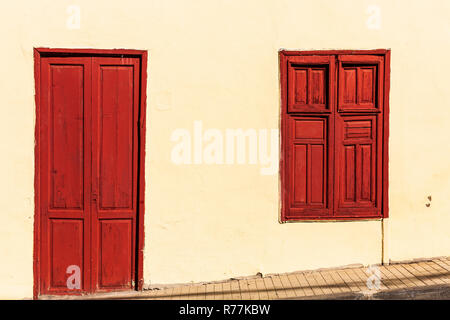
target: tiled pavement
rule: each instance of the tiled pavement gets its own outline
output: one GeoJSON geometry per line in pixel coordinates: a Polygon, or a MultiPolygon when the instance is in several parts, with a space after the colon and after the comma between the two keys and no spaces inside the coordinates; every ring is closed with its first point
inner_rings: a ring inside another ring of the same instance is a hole
{"type": "Polygon", "coordinates": [[[377,271],[364,267],[320,270],[285,274],[278,274],[255,278],[231,280],[223,282],[177,286],[159,290],[148,290],[126,298],[131,299],[175,299],[202,300],[243,299],[257,300],[262,299],[291,299],[352,298],[382,293],[386,295],[390,292],[408,292],[412,290],[432,288],[439,288],[450,294],[450,256],[424,261],[377,266],[380,278],[379,286],[377,288],[377,271]],[[368,288],[368,279],[372,275],[370,283],[372,290],[368,288]]]}
{"type": "Polygon", "coordinates": [[[422,261],[376,266],[372,268],[362,267],[316,270],[282,274],[277,274],[241,279],[233,279],[221,282],[173,286],[162,289],[145,290],[141,292],[120,292],[87,296],[41,296],[40,299],[119,299],[170,300],[174,299],[193,300],[261,300],[284,299],[450,299],[450,257],[442,257],[422,261]],[[376,276],[379,276],[380,281],[377,286],[376,276]]]}

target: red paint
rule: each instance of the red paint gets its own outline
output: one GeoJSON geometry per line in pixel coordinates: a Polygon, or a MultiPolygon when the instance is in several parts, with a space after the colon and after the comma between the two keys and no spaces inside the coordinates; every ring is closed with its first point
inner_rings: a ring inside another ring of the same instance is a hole
{"type": "Polygon", "coordinates": [[[41,294],[74,294],[142,288],[144,193],[145,81],[146,53],[141,51],[119,50],[106,51],[82,50],[64,50],[35,49],[36,102],[36,170],[35,181],[36,195],[34,263],[35,299],[41,294]],[[69,275],[66,271],[69,265],[78,265],[82,271],[81,288],[77,290],[67,288],[66,282],[69,275]]]}
{"type": "Polygon", "coordinates": [[[282,154],[280,161],[282,208],[281,221],[298,220],[338,220],[379,218],[388,216],[387,193],[388,184],[387,180],[388,126],[389,65],[390,50],[364,50],[360,51],[346,50],[330,50],[328,51],[280,51],[280,58],[282,110],[281,118],[282,154]]]}

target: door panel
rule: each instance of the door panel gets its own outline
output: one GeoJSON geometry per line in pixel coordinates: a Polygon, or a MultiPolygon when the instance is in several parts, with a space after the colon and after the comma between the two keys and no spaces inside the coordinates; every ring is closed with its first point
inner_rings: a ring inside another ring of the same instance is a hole
{"type": "Polygon", "coordinates": [[[93,198],[92,209],[93,239],[93,282],[97,285],[96,290],[125,289],[134,287],[135,271],[135,246],[136,232],[138,135],[139,99],[139,58],[93,58],[93,118],[95,123],[93,133],[93,198]]]}
{"type": "Polygon", "coordinates": [[[83,98],[84,90],[83,86],[84,80],[84,65],[67,65],[50,64],[50,116],[51,120],[50,133],[50,156],[51,188],[50,201],[52,209],[83,209],[83,179],[84,167],[83,163],[84,157],[84,118],[83,114],[84,108],[83,98]]]}
{"type": "Polygon", "coordinates": [[[41,144],[40,161],[40,175],[41,253],[41,291],[48,294],[64,292],[74,293],[90,290],[90,262],[89,258],[90,228],[90,151],[91,143],[90,139],[91,97],[91,67],[90,58],[42,58],[41,67],[40,140],[41,144]],[[66,279],[71,275],[67,273],[72,265],[80,269],[80,288],[67,289],[66,279]]]}
{"type": "Polygon", "coordinates": [[[99,70],[101,79],[99,91],[93,93],[99,96],[98,104],[100,115],[100,133],[100,161],[99,165],[100,169],[99,176],[100,181],[99,192],[100,208],[105,209],[127,208],[132,210],[133,206],[133,142],[134,138],[133,113],[134,110],[133,105],[133,66],[100,66],[99,70]]]}
{"type": "Polygon", "coordinates": [[[99,288],[105,289],[110,288],[119,288],[125,286],[129,287],[133,277],[133,234],[132,230],[133,226],[133,219],[103,219],[99,221],[99,245],[98,249],[99,255],[99,270],[98,274],[99,278],[98,283],[99,288]]]}
{"type": "MultiPolygon", "coordinates": [[[[51,246],[50,253],[50,259],[51,263],[50,267],[51,273],[51,278],[50,287],[66,290],[67,288],[67,269],[71,266],[82,266],[84,258],[83,257],[84,244],[83,237],[84,233],[83,220],[79,219],[50,219],[49,224],[50,242],[51,246]]],[[[82,282],[82,273],[81,276],[81,284],[82,282]]]]}

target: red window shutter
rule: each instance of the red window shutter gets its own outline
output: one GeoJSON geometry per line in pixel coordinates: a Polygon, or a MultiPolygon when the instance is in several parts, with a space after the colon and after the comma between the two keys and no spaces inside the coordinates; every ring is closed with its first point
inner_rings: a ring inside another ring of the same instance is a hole
{"type": "Polygon", "coordinates": [[[385,117],[385,106],[388,102],[389,75],[385,73],[385,55],[389,60],[389,51],[377,50],[372,54],[354,51],[304,52],[281,51],[280,56],[282,107],[281,133],[282,137],[282,156],[280,161],[282,190],[282,220],[297,220],[379,218],[387,215],[387,181],[382,179],[387,177],[387,137],[388,123],[385,117]]]}
{"type": "Polygon", "coordinates": [[[335,189],[334,195],[335,203],[335,215],[349,217],[381,217],[382,179],[382,155],[383,95],[384,80],[383,57],[364,55],[338,55],[339,74],[337,87],[339,95],[337,112],[335,114],[336,132],[335,136],[336,160],[335,189]]]}
{"type": "Polygon", "coordinates": [[[296,219],[302,217],[324,217],[332,215],[332,204],[330,195],[332,191],[333,167],[333,154],[332,150],[333,138],[333,120],[331,116],[334,103],[335,90],[334,85],[335,56],[296,56],[286,59],[286,65],[288,77],[287,84],[287,111],[285,115],[286,125],[286,142],[284,146],[286,159],[286,215],[286,219],[296,219]]]}

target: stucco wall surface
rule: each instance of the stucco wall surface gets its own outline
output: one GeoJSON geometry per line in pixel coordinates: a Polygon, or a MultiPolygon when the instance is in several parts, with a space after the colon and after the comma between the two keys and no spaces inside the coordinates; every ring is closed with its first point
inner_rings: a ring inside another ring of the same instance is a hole
{"type": "Polygon", "coordinates": [[[262,130],[278,129],[280,104],[278,55],[279,49],[361,49],[390,48],[392,52],[391,68],[389,177],[390,217],[385,225],[385,261],[449,255],[450,251],[450,154],[449,149],[450,93],[448,89],[450,69],[450,2],[445,0],[421,1],[364,0],[268,1],[247,0],[91,1],[83,0],[41,1],[10,1],[3,3],[0,27],[2,73],[0,89],[1,114],[0,119],[0,298],[32,298],[33,279],[34,151],[35,109],[34,94],[33,47],[74,48],[120,48],[149,50],[147,96],[146,195],[144,280],[146,285],[218,280],[231,277],[347,265],[380,263],[382,258],[382,221],[299,223],[279,224],[279,178],[276,170],[262,174],[261,168],[270,166],[257,159],[256,163],[212,164],[205,163],[177,164],[173,162],[174,132],[184,129],[194,138],[195,125],[201,124],[202,130],[215,129],[220,133],[236,128],[262,130]],[[78,9],[80,14],[79,27],[75,16],[78,9]]]}

